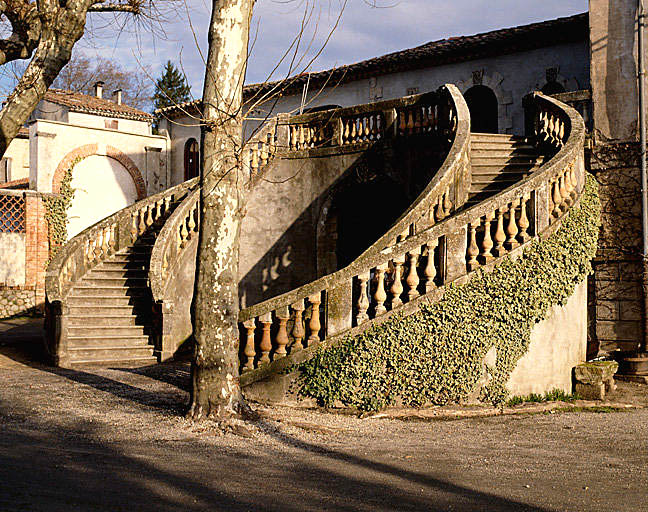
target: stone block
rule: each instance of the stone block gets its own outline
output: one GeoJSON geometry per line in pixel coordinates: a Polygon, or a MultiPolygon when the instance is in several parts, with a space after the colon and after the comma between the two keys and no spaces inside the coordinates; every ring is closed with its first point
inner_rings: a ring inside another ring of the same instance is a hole
{"type": "Polygon", "coordinates": [[[640,302],[636,301],[621,301],[618,303],[619,309],[619,316],[620,320],[629,321],[640,321],[642,318],[642,306],[640,302]]]}
{"type": "Polygon", "coordinates": [[[620,264],[619,267],[620,278],[622,281],[635,282],[641,282],[642,276],[642,270],[640,262],[626,262],[620,264]]]}
{"type": "Polygon", "coordinates": [[[599,320],[596,325],[596,335],[600,341],[606,340],[623,341],[632,341],[640,339],[641,333],[641,322],[633,321],[607,321],[599,320]]]}
{"type": "Polygon", "coordinates": [[[605,263],[601,264],[597,264],[594,269],[595,275],[595,280],[608,281],[613,281],[619,279],[619,265],[616,263],[605,263]]]}
{"type": "Polygon", "coordinates": [[[619,320],[619,303],[615,301],[597,301],[596,308],[596,316],[597,320],[619,320]]]}
{"type": "Polygon", "coordinates": [[[637,282],[604,281],[597,281],[597,298],[604,300],[626,300],[639,299],[641,296],[640,284],[637,282]]]}
{"type": "Polygon", "coordinates": [[[586,384],[576,383],[574,391],[577,395],[583,399],[588,400],[605,400],[605,384],[598,384],[594,385],[586,384]]]}

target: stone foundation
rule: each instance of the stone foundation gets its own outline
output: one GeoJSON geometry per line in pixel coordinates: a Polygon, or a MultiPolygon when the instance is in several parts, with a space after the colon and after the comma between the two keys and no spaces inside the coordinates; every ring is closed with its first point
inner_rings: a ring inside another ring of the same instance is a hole
{"type": "Polygon", "coordinates": [[[36,291],[32,289],[27,289],[20,287],[0,287],[0,318],[6,318],[17,315],[34,314],[41,313],[41,309],[37,303],[36,291]]]}
{"type": "Polygon", "coordinates": [[[642,241],[639,149],[636,143],[598,143],[588,154],[590,170],[600,184],[599,191],[601,202],[601,223],[598,252],[593,263],[594,272],[589,300],[589,314],[591,319],[595,319],[589,330],[589,345],[588,356],[595,355],[598,351],[635,350],[642,335],[641,245],[642,241]]]}

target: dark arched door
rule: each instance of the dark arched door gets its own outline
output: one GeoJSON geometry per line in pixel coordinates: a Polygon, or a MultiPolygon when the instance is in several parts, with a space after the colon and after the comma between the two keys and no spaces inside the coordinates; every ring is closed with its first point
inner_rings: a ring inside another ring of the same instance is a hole
{"type": "Polygon", "coordinates": [[[199,176],[199,148],[197,140],[192,138],[186,142],[184,149],[184,177],[185,181],[193,178],[199,176]]]}
{"type": "Polygon", "coordinates": [[[482,85],[476,85],[467,90],[464,96],[470,112],[471,120],[471,131],[481,133],[498,133],[498,104],[496,95],[489,87],[482,85]]]}
{"type": "Polygon", "coordinates": [[[541,92],[547,95],[551,95],[555,94],[564,93],[565,89],[561,84],[556,81],[550,81],[545,84],[541,90],[541,92]]]}

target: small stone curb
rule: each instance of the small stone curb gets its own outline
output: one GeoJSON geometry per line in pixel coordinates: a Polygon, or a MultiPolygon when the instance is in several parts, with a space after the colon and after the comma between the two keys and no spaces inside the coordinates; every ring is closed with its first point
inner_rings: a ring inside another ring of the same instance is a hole
{"type": "Polygon", "coordinates": [[[442,406],[423,409],[388,409],[372,415],[365,416],[365,419],[397,419],[411,421],[447,420],[512,415],[562,412],[569,412],[569,410],[576,410],[608,408],[618,410],[628,410],[642,407],[636,405],[616,402],[604,401],[575,400],[570,402],[559,401],[543,403],[526,403],[510,407],[501,408],[484,406],[469,407],[451,406],[442,406]]]}

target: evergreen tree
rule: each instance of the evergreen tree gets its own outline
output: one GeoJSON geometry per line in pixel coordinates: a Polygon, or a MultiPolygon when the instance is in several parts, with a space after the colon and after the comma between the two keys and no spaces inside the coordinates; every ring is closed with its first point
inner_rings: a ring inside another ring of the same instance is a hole
{"type": "Polygon", "coordinates": [[[187,83],[183,74],[173,64],[169,59],[166,64],[162,76],[156,81],[155,90],[153,97],[154,103],[154,109],[162,108],[185,102],[190,100],[190,87],[187,83]]]}

